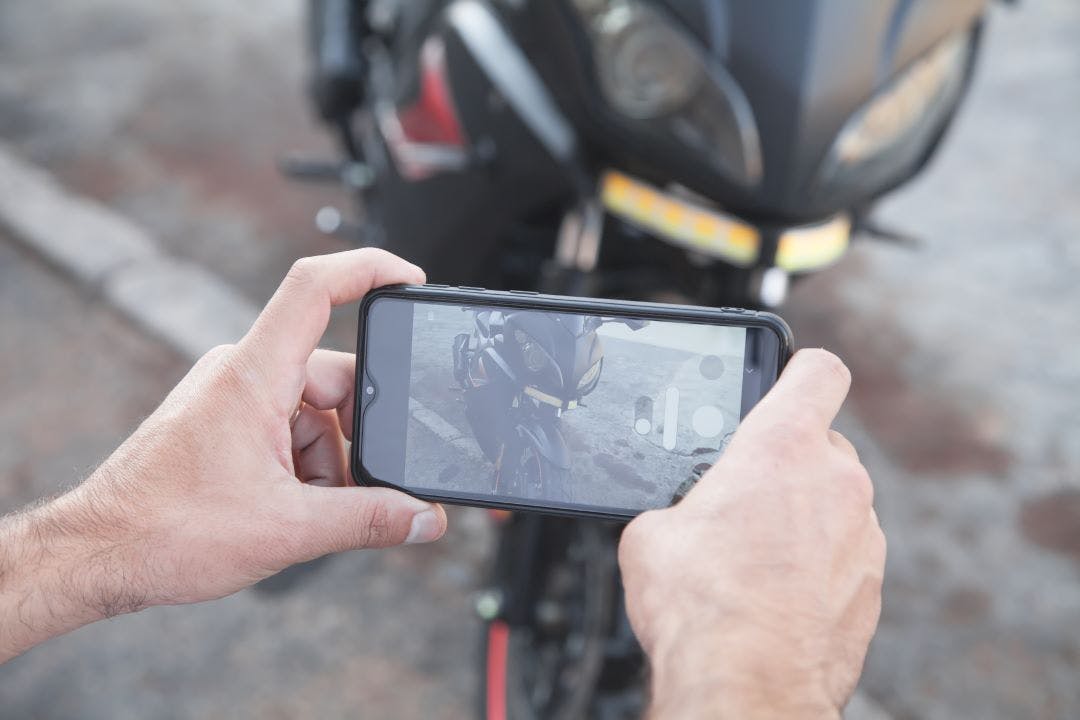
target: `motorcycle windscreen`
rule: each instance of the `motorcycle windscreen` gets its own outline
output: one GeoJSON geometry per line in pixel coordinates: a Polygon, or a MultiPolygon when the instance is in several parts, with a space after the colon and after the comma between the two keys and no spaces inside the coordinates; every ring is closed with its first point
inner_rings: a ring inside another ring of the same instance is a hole
{"type": "Polygon", "coordinates": [[[369,309],[359,399],[363,407],[359,457],[365,479],[395,486],[421,496],[465,503],[546,508],[558,511],[627,515],[672,504],[722,455],[742,418],[775,376],[776,354],[760,349],[769,329],[629,317],[606,317],[554,311],[381,298],[369,309]]]}

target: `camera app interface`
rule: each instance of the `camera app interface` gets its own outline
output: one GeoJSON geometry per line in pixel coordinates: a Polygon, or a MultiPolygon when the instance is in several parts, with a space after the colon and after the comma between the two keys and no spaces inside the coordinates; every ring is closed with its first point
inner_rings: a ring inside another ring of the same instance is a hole
{"type": "Polygon", "coordinates": [[[643,319],[419,303],[414,306],[404,484],[420,491],[466,493],[561,504],[636,510],[667,505],[682,496],[725,449],[740,419],[746,329],[643,319]]]}

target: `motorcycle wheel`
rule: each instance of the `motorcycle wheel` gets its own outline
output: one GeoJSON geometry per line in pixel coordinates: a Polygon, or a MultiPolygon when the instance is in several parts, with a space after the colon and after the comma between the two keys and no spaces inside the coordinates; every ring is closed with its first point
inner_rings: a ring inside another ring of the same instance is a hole
{"type": "MultiPolygon", "coordinates": [[[[517,597],[526,615],[514,618],[518,613],[509,610],[483,626],[482,656],[484,664],[481,693],[481,716],[487,720],[574,720],[597,717],[591,701],[604,664],[605,643],[612,620],[615,587],[615,547],[602,524],[592,522],[568,521],[563,526],[539,525],[543,536],[538,540],[549,553],[550,562],[536,569],[535,584],[527,597],[517,597]]],[[[515,529],[513,520],[504,531],[500,549],[506,552],[521,548],[513,536],[515,529]]],[[[512,578],[496,578],[499,595],[512,596],[512,578]]]]}
{"type": "Polygon", "coordinates": [[[558,467],[544,457],[530,444],[518,436],[504,444],[495,475],[494,482],[497,493],[528,499],[552,500],[562,502],[573,502],[571,489],[571,474],[569,469],[558,467]]]}

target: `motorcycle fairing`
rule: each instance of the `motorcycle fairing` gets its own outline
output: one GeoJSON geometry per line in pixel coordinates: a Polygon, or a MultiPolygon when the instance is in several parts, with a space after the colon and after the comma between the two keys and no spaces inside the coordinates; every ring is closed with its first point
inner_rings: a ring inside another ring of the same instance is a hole
{"type": "MultiPolygon", "coordinates": [[[[932,131],[909,139],[916,149],[911,156],[897,156],[885,173],[820,187],[820,193],[807,193],[818,182],[822,163],[846,122],[917,60],[949,37],[976,34],[988,0],[885,0],[859,3],[848,0],[759,0],[753,3],[730,0],[661,0],[645,3],[652,10],[662,10],[675,27],[697,36],[701,51],[729,74],[746,95],[758,127],[765,171],[760,184],[745,187],[702,161],[674,136],[658,131],[624,115],[606,102],[599,83],[594,44],[572,2],[523,2],[514,26],[520,35],[544,37],[529,57],[578,131],[580,142],[602,163],[662,187],[674,180],[734,215],[755,223],[798,224],[819,222],[841,211],[856,208],[912,177],[923,167],[951,119],[960,95],[954,95],[934,117],[932,131]]],[[[965,61],[967,75],[975,59],[973,51],[965,61]]]]}
{"type": "Polygon", "coordinates": [[[599,319],[580,315],[521,312],[508,316],[505,342],[509,342],[514,332],[509,328],[520,329],[539,344],[540,348],[551,361],[533,384],[541,391],[567,402],[579,398],[578,384],[587,371],[603,357],[603,346],[595,331],[599,324],[599,319]]]}
{"type": "Polygon", "coordinates": [[[505,377],[505,381],[511,385],[519,383],[519,379],[513,370],[499,354],[497,350],[493,347],[486,347],[481,356],[481,360],[484,370],[489,378],[492,378],[491,367],[487,363],[494,365],[505,377]]]}

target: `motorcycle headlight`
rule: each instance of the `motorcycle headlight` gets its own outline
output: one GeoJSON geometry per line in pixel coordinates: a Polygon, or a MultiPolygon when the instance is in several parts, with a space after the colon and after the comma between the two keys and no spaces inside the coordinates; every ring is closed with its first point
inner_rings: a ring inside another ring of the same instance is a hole
{"type": "Polygon", "coordinates": [[[756,123],[748,101],[738,85],[722,67],[709,61],[699,43],[661,12],[638,0],[573,0],[590,36],[600,88],[607,103],[627,119],[680,142],[696,155],[703,158],[734,182],[747,186],[755,185],[762,176],[762,162],[756,123]]]}
{"type": "Polygon", "coordinates": [[[538,372],[544,369],[548,365],[549,361],[548,357],[541,347],[539,343],[526,333],[520,330],[515,330],[514,337],[520,345],[523,361],[527,369],[533,372],[538,372]]]}
{"type": "Polygon", "coordinates": [[[912,64],[850,118],[841,129],[828,154],[819,175],[819,187],[823,190],[854,184],[865,186],[887,182],[891,176],[918,159],[959,99],[974,45],[974,33],[966,31],[944,40],[912,64]]]}
{"type": "Polygon", "coordinates": [[[685,104],[704,79],[703,69],[696,55],[677,31],[657,18],[648,10],[626,3],[618,3],[596,18],[600,80],[607,99],[621,112],[634,119],[648,120],[675,111],[685,104]]]}
{"type": "Polygon", "coordinates": [[[582,376],[578,384],[578,391],[583,390],[596,380],[600,372],[602,363],[602,359],[591,366],[582,376]]]}

